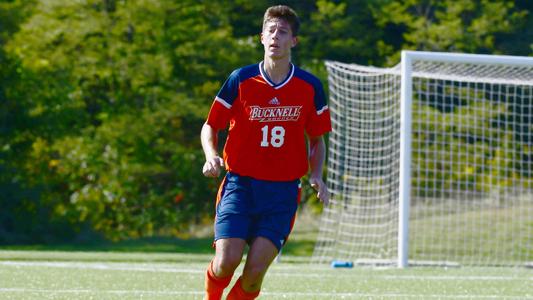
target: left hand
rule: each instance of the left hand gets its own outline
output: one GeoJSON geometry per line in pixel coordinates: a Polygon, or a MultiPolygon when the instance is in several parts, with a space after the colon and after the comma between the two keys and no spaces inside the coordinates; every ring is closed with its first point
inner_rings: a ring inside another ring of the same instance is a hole
{"type": "Polygon", "coordinates": [[[329,203],[329,201],[330,195],[327,186],[324,182],[321,177],[315,177],[311,176],[309,180],[310,183],[313,188],[318,192],[317,196],[323,203],[326,207],[329,203]]]}

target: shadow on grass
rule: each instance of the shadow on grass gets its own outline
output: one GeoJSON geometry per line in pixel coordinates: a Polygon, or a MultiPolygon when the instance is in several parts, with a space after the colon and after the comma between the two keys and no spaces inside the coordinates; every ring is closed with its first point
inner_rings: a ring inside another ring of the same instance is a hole
{"type": "MultiPolygon", "coordinates": [[[[48,251],[97,252],[124,252],[159,253],[183,253],[206,254],[214,254],[215,250],[212,247],[213,240],[211,237],[205,238],[199,238],[183,239],[158,237],[156,238],[144,238],[121,241],[117,242],[103,241],[87,243],[70,243],[26,245],[0,245],[0,250],[48,251]]],[[[289,240],[283,250],[283,255],[307,256],[311,255],[314,247],[314,241],[310,240],[289,240]]]]}
{"type": "Polygon", "coordinates": [[[144,238],[120,241],[118,242],[103,241],[79,243],[69,243],[26,245],[0,245],[0,249],[7,250],[26,250],[49,251],[81,251],[85,252],[89,251],[100,252],[132,252],[155,253],[186,253],[207,254],[214,253],[212,246],[212,238],[200,238],[182,239],[172,238],[156,237],[154,238],[144,238]]]}

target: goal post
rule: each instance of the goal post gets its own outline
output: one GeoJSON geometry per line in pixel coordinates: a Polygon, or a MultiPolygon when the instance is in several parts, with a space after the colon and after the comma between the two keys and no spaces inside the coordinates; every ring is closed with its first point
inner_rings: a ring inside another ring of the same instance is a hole
{"type": "Polygon", "coordinates": [[[411,125],[412,121],[412,111],[411,107],[412,103],[412,61],[411,52],[403,51],[401,57],[402,61],[401,66],[401,79],[400,102],[400,148],[399,193],[398,253],[398,267],[403,268],[407,267],[408,261],[408,247],[409,225],[409,216],[410,194],[411,188],[410,184],[411,180],[411,139],[412,129],[411,125]]]}
{"type": "Polygon", "coordinates": [[[533,57],[402,51],[402,63],[392,68],[377,68],[327,61],[327,67],[333,131],[330,135],[328,158],[328,185],[334,195],[330,206],[324,209],[312,261],[325,263],[337,259],[366,263],[396,265],[401,268],[418,263],[481,265],[521,265],[533,259],[533,57]]]}

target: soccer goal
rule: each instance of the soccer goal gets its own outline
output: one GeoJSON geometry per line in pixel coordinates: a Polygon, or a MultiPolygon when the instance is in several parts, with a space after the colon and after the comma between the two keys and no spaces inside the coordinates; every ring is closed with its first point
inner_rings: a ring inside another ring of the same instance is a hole
{"type": "Polygon", "coordinates": [[[328,263],[334,260],[348,260],[360,263],[395,265],[402,267],[418,264],[469,265],[524,265],[533,262],[533,57],[523,57],[404,51],[401,63],[394,68],[376,68],[330,61],[326,62],[333,128],[329,141],[328,164],[328,185],[333,195],[331,205],[324,208],[312,260],[317,263],[328,263]]]}

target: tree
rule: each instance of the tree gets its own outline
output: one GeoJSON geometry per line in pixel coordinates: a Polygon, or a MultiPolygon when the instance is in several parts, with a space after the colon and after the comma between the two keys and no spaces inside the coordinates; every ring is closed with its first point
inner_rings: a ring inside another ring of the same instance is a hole
{"type": "Polygon", "coordinates": [[[49,208],[49,217],[67,220],[79,231],[85,224],[113,239],[165,233],[176,234],[186,228],[187,224],[209,214],[216,187],[207,187],[214,182],[203,179],[200,171],[203,160],[198,139],[200,127],[221,79],[229,73],[253,47],[232,38],[232,31],[227,20],[205,13],[215,6],[222,9],[222,3],[205,4],[194,1],[148,1],[144,2],[108,1],[66,2],[57,0],[39,2],[34,14],[13,37],[6,47],[8,53],[19,60],[27,75],[8,90],[28,107],[27,119],[31,125],[25,132],[18,172],[26,174],[28,186],[40,190],[38,199],[49,208]]]}
{"type": "Polygon", "coordinates": [[[378,25],[391,33],[401,36],[402,40],[397,42],[397,37],[388,35],[384,38],[384,42],[380,44],[379,50],[382,55],[388,56],[388,65],[398,62],[400,49],[408,49],[432,51],[460,52],[473,53],[491,53],[495,54],[502,53],[503,48],[495,43],[497,34],[512,33],[523,24],[528,11],[515,8],[514,1],[504,0],[493,1],[483,0],[471,0],[461,1],[445,0],[441,1],[423,0],[393,1],[389,0],[376,1],[373,7],[374,16],[378,25]]]}

